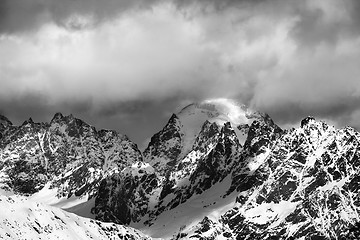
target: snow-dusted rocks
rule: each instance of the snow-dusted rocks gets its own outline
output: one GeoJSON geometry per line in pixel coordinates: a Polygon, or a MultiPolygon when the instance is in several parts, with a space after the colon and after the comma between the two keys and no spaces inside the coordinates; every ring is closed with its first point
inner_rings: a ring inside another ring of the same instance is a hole
{"type": "Polygon", "coordinates": [[[272,147],[266,157],[255,171],[241,180],[247,183],[247,188],[239,181],[237,206],[222,216],[222,223],[230,228],[235,236],[241,239],[301,239],[353,239],[351,233],[359,220],[358,181],[359,169],[359,133],[350,128],[337,130],[323,122],[316,121],[312,118],[306,118],[301,123],[301,128],[291,130],[282,135],[272,147]]]}

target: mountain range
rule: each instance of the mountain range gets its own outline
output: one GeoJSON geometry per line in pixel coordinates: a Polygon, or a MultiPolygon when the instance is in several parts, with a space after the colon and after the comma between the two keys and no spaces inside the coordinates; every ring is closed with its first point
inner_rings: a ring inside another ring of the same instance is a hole
{"type": "Polygon", "coordinates": [[[266,114],[256,111],[229,99],[213,99],[191,104],[172,115],[166,125],[152,137],[147,147],[143,152],[126,136],[111,130],[100,130],[71,115],[67,116],[57,112],[49,123],[36,123],[30,118],[19,126],[15,126],[4,116],[0,116],[0,205],[4,211],[0,216],[0,238],[9,239],[203,239],[360,239],[360,133],[351,127],[339,129],[311,117],[303,118],[298,128],[282,129],[266,114]]]}

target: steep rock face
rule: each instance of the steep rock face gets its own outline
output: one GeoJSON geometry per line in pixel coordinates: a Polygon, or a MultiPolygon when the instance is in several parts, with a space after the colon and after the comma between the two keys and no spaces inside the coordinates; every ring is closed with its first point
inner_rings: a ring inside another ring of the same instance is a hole
{"type": "Polygon", "coordinates": [[[2,138],[5,131],[11,126],[12,126],[12,122],[4,116],[0,115],[0,139],[2,138]]]}
{"type": "Polygon", "coordinates": [[[85,218],[79,217],[74,214],[68,213],[57,208],[48,206],[43,204],[29,201],[27,199],[15,196],[8,197],[0,196],[0,206],[2,210],[0,217],[0,238],[8,240],[15,239],[60,239],[64,240],[69,239],[99,239],[103,240],[112,239],[146,240],[151,239],[138,231],[129,227],[118,225],[111,223],[105,223],[85,218]]]}
{"type": "Polygon", "coordinates": [[[94,127],[71,115],[67,116],[57,113],[49,123],[34,123],[31,118],[19,126],[12,126],[5,118],[5,124],[1,124],[4,128],[0,144],[1,159],[0,164],[1,184],[2,188],[27,195],[37,192],[49,183],[47,187],[57,189],[57,197],[86,196],[90,197],[96,193],[100,180],[113,171],[118,171],[131,164],[142,159],[141,153],[137,148],[127,137],[110,130],[103,130],[97,131],[94,127]]]}
{"type": "Polygon", "coordinates": [[[95,214],[97,219],[108,222],[114,222],[122,224],[128,224],[131,222],[138,222],[143,216],[151,211],[150,207],[152,203],[151,200],[156,200],[151,198],[155,191],[159,188],[160,184],[158,176],[155,173],[153,168],[149,164],[138,162],[129,167],[125,168],[121,173],[115,173],[105,179],[101,182],[97,196],[95,200],[95,207],[91,210],[93,214],[95,214]]]}
{"type": "Polygon", "coordinates": [[[41,154],[41,147],[39,144],[40,138],[45,135],[46,124],[34,123],[31,118],[18,127],[11,126],[6,129],[1,141],[1,171],[3,176],[0,180],[4,186],[4,188],[11,189],[17,192],[21,192],[31,194],[41,189],[49,179],[45,173],[46,163],[43,154],[41,154]]]}
{"type": "Polygon", "coordinates": [[[182,149],[182,139],[183,135],[181,132],[181,125],[177,116],[173,114],[164,128],[153,136],[148,146],[144,152],[144,156],[145,160],[149,163],[159,172],[163,174],[170,170],[175,166],[182,149]]]}
{"type": "Polygon", "coordinates": [[[268,115],[263,115],[266,116],[262,119],[255,120],[249,127],[248,131],[248,135],[244,145],[243,151],[241,152],[240,159],[237,163],[232,174],[232,184],[227,194],[229,194],[236,189],[236,191],[245,191],[257,184],[261,184],[264,179],[263,172],[259,168],[267,158],[272,148],[276,145],[277,141],[285,132],[280,128],[272,121],[268,115]]]}
{"type": "Polygon", "coordinates": [[[141,153],[136,144],[129,139],[126,135],[122,135],[112,130],[98,130],[98,136],[102,145],[102,150],[104,154],[104,169],[111,171],[114,169],[122,169],[126,167],[131,165],[132,163],[142,161],[142,157],[141,153]]]}

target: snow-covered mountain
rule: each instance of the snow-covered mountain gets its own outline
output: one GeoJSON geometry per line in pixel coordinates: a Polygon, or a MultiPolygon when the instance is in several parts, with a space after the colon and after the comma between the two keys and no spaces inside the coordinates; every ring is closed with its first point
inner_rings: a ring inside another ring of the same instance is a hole
{"type": "Polygon", "coordinates": [[[101,130],[97,131],[94,127],[71,115],[67,116],[57,113],[49,123],[34,123],[31,118],[19,126],[15,126],[4,117],[0,117],[0,158],[0,188],[24,195],[41,194],[43,199],[45,194],[52,192],[51,200],[55,205],[56,199],[60,200],[71,198],[81,198],[85,201],[91,198],[97,191],[98,185],[102,179],[113,172],[121,171],[125,167],[143,159],[136,145],[125,136],[110,130],[101,130]]]}
{"type": "Polygon", "coordinates": [[[310,117],[304,118],[296,129],[283,130],[276,125],[268,115],[255,111],[228,99],[213,99],[189,105],[179,112],[172,115],[163,129],[154,135],[142,154],[128,138],[113,131],[105,130],[98,131],[84,122],[73,117],[56,114],[50,123],[35,123],[30,119],[21,126],[14,126],[4,117],[0,117],[1,155],[2,159],[0,168],[2,188],[28,195],[28,201],[37,202],[46,199],[45,203],[63,208],[71,212],[105,222],[127,225],[137,229],[150,237],[164,239],[360,239],[360,179],[360,133],[349,127],[339,129],[310,117]]]}

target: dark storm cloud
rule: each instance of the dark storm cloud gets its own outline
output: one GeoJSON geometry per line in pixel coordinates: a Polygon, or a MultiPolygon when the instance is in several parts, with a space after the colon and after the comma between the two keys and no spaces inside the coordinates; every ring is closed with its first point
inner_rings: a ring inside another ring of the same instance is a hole
{"type": "Polygon", "coordinates": [[[123,1],[113,0],[106,0],[102,1],[92,0],[63,0],[59,1],[55,0],[2,0],[0,3],[0,13],[2,13],[0,17],[0,32],[11,33],[21,31],[27,31],[38,27],[47,22],[52,21],[60,25],[67,27],[80,28],[81,23],[74,21],[67,22],[73,14],[95,17],[96,22],[100,22],[106,20],[114,18],[124,11],[140,8],[146,8],[152,5],[154,1],[152,0],[137,0],[133,1],[127,0],[123,1]]]}
{"type": "Polygon", "coordinates": [[[1,114],[9,118],[16,126],[21,124],[30,117],[36,122],[49,122],[57,111],[66,114],[76,113],[82,115],[89,114],[91,110],[91,102],[87,101],[77,102],[73,101],[71,102],[63,102],[54,104],[50,104],[49,101],[48,96],[42,94],[30,93],[26,93],[21,95],[12,97],[4,98],[0,98],[0,110],[1,114]]]}
{"type": "Polygon", "coordinates": [[[138,144],[140,148],[144,149],[148,143],[152,135],[163,128],[169,119],[172,113],[175,113],[180,110],[178,106],[184,106],[184,98],[179,99],[176,97],[160,100],[146,101],[142,100],[116,103],[112,103],[99,111],[90,115],[90,119],[97,119],[97,121],[92,123],[96,125],[96,126],[104,128],[117,129],[122,133],[127,135],[138,144]]]}
{"type": "MultiPolygon", "coordinates": [[[[360,30],[360,2],[355,0],[333,1],[317,1],[312,1],[252,0],[173,0],[167,2],[171,2],[180,9],[184,9],[197,6],[202,12],[211,14],[233,8],[242,8],[253,14],[270,14],[276,16],[297,15],[299,18],[296,24],[292,30],[294,35],[300,40],[305,43],[314,44],[324,41],[328,41],[333,42],[345,35],[358,34],[360,30]],[[329,11],[343,13],[342,17],[338,14],[337,19],[328,19],[329,11]],[[332,9],[325,6],[332,4],[332,9]]],[[[0,2],[0,32],[7,33],[12,33],[36,28],[47,22],[54,22],[62,26],[75,29],[81,29],[88,25],[77,18],[71,18],[71,16],[83,16],[92,18],[89,24],[94,24],[115,18],[125,12],[151,8],[157,4],[166,2],[162,0],[127,0],[123,1],[111,0],[98,1],[94,0],[64,0],[60,1],[52,0],[4,0],[0,2]]]]}
{"type": "Polygon", "coordinates": [[[46,99],[41,96],[30,95],[26,95],[28,96],[24,96],[11,99],[0,99],[0,114],[5,116],[15,125],[21,125],[23,122],[31,117],[35,121],[42,121],[46,120],[50,118],[49,113],[51,109],[46,103],[46,99]]]}
{"type": "Polygon", "coordinates": [[[272,114],[278,122],[287,123],[293,123],[297,122],[302,118],[309,115],[336,122],[338,126],[351,125],[356,127],[360,127],[357,113],[360,105],[360,86],[359,81],[360,71],[358,64],[360,58],[359,45],[359,41],[351,42],[338,47],[335,51],[329,46],[318,47],[315,54],[304,50],[304,56],[298,55],[296,60],[290,64],[290,67],[285,67],[281,68],[282,74],[277,76],[269,74],[269,81],[264,80],[257,85],[254,98],[252,100],[254,105],[272,114]]]}
{"type": "MultiPolygon", "coordinates": [[[[0,32],[7,33],[12,33],[20,31],[27,31],[39,27],[43,24],[52,21],[62,26],[74,29],[82,29],[82,24],[74,19],[73,20],[69,19],[72,15],[81,15],[94,18],[95,24],[116,17],[125,11],[149,8],[159,0],[127,0],[123,1],[113,0],[106,0],[102,1],[92,0],[64,0],[60,1],[54,0],[2,0],[0,3],[0,32]]],[[[179,1],[178,6],[187,5],[194,1],[179,1]]]]}
{"type": "MultiPolygon", "coordinates": [[[[186,8],[197,8],[201,13],[208,14],[224,11],[230,8],[248,8],[252,9],[255,6],[270,2],[270,0],[224,0],[220,1],[216,0],[171,0],[167,1],[163,0],[104,0],[100,1],[94,0],[64,0],[60,1],[54,0],[2,0],[0,3],[0,32],[5,33],[12,33],[33,30],[48,22],[53,22],[66,28],[78,30],[118,17],[127,12],[149,9],[158,4],[165,3],[172,3],[180,10],[189,10],[186,8]],[[82,17],[90,17],[92,21],[86,24],[76,17],[82,17]]],[[[284,2],[282,3],[276,3],[276,5],[283,4],[288,5],[284,2]]]]}
{"type": "Polygon", "coordinates": [[[272,116],[277,123],[281,125],[283,124],[285,125],[290,124],[295,126],[299,126],[299,120],[304,118],[307,116],[315,116],[320,119],[331,120],[334,124],[334,122],[338,123],[338,127],[341,127],[347,125],[351,122],[354,127],[360,129],[360,123],[354,124],[352,121],[352,113],[356,112],[359,108],[360,104],[360,97],[350,97],[347,99],[343,99],[343,101],[336,102],[328,105],[324,105],[312,106],[302,105],[298,102],[294,102],[288,103],[287,102],[279,103],[278,105],[264,109],[262,109],[272,116]]]}

